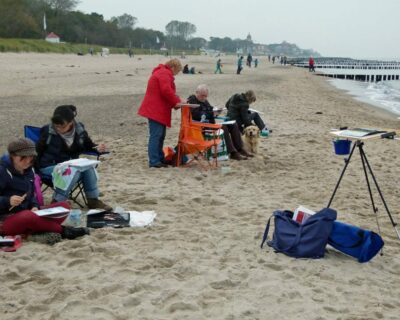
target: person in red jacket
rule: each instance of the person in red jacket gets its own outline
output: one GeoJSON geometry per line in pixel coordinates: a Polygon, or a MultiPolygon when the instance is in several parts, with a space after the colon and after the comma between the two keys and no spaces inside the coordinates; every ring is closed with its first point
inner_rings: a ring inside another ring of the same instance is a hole
{"type": "Polygon", "coordinates": [[[145,95],[138,112],[139,115],[148,118],[149,130],[148,153],[150,167],[160,168],[168,166],[165,162],[163,151],[163,145],[166,133],[166,127],[171,127],[171,120],[172,108],[179,109],[178,104],[184,101],[180,97],[176,95],[176,89],[174,81],[174,76],[178,74],[182,69],[182,65],[178,59],[172,59],[163,64],[158,65],[153,71],[149,79],[145,95]]]}
{"type": "Polygon", "coordinates": [[[315,62],[312,56],[309,58],[309,72],[315,72],[315,66],[314,68],[315,62]]]}

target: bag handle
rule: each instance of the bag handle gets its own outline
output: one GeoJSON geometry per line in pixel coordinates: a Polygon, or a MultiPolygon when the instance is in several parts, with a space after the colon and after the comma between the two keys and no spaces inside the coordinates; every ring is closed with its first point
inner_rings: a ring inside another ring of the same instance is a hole
{"type": "Polygon", "coordinates": [[[297,233],[295,238],[293,242],[289,247],[284,249],[280,249],[280,251],[285,252],[289,251],[290,250],[297,245],[300,241],[301,236],[302,232],[302,226],[301,224],[297,230],[297,233]]]}
{"type": "MultiPolygon", "coordinates": [[[[267,222],[265,231],[263,237],[262,243],[261,244],[261,248],[263,248],[263,246],[268,236],[270,226],[270,222],[272,218],[272,217],[276,217],[276,212],[274,212],[270,217],[267,222]]],[[[299,243],[302,229],[302,227],[301,225],[297,231],[296,238],[295,238],[293,243],[287,248],[285,249],[280,250],[282,251],[287,251],[291,249],[299,243]]]]}
{"type": "Polygon", "coordinates": [[[271,218],[276,214],[272,214],[274,215],[271,215],[267,222],[265,231],[263,237],[262,244],[261,242],[261,247],[262,249],[265,242],[267,239],[269,231],[271,218]]]}

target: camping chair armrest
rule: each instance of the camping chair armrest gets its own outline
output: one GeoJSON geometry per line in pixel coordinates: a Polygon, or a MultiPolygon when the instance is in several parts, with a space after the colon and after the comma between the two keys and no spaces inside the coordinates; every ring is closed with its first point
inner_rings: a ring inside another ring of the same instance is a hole
{"type": "Polygon", "coordinates": [[[108,154],[110,154],[110,152],[108,151],[104,152],[100,152],[95,150],[91,151],[87,151],[82,153],[82,154],[91,156],[95,156],[97,157],[97,161],[101,156],[108,154]]]}
{"type": "Polygon", "coordinates": [[[221,129],[223,125],[219,124],[204,123],[200,122],[193,122],[192,121],[191,126],[195,127],[213,129],[221,129]]]}

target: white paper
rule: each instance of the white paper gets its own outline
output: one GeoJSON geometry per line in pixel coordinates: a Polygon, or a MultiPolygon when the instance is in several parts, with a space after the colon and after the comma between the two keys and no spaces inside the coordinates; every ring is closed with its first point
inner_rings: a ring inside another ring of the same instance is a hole
{"type": "Polygon", "coordinates": [[[293,219],[301,224],[305,222],[311,215],[315,214],[314,210],[313,212],[312,210],[300,205],[295,211],[293,217],[293,219]],[[301,215],[303,216],[300,216],[301,215]],[[302,221],[299,221],[300,220],[302,221]]]}
{"type": "Polygon", "coordinates": [[[74,167],[81,167],[79,168],[86,167],[95,166],[101,162],[97,160],[95,160],[84,158],[77,158],[79,159],[74,159],[67,161],[63,162],[62,164],[68,165],[74,167]]]}
{"type": "Polygon", "coordinates": [[[69,210],[63,207],[59,206],[60,207],[56,207],[33,211],[36,215],[40,216],[57,215],[66,214],[66,216],[69,212],[69,210]]]}
{"type": "Polygon", "coordinates": [[[91,215],[96,214],[107,211],[103,209],[90,209],[86,214],[87,215],[91,215]]]}
{"type": "Polygon", "coordinates": [[[194,104],[184,103],[180,103],[176,105],[179,107],[185,107],[196,108],[200,106],[200,104],[194,104]]]}
{"type": "Polygon", "coordinates": [[[264,113],[260,111],[250,108],[248,110],[252,112],[254,112],[258,113],[262,115],[264,115],[264,113]]]}
{"type": "Polygon", "coordinates": [[[153,211],[145,211],[141,212],[135,211],[128,211],[130,215],[130,226],[133,227],[143,227],[148,226],[152,224],[157,214],[153,211]]]}

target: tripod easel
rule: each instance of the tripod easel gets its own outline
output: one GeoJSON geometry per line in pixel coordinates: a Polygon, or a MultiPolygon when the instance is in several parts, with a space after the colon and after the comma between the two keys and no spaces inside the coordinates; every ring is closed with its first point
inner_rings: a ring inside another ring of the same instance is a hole
{"type": "MultiPolygon", "coordinates": [[[[356,147],[358,148],[360,155],[364,173],[366,181],[373,210],[376,218],[378,229],[380,235],[380,227],[378,219],[378,209],[375,204],[374,198],[372,193],[370,180],[369,175],[371,176],[375,186],[378,192],[387,213],[393,227],[394,228],[398,238],[400,239],[400,234],[397,228],[397,224],[394,220],[391,214],[377,181],[363,148],[364,142],[360,139],[355,140],[349,156],[349,157],[345,159],[345,164],[335,188],[327,206],[329,208],[333,200],[348,166],[352,157],[356,147]]],[[[380,135],[377,137],[381,138],[382,136],[380,135]]]]}

